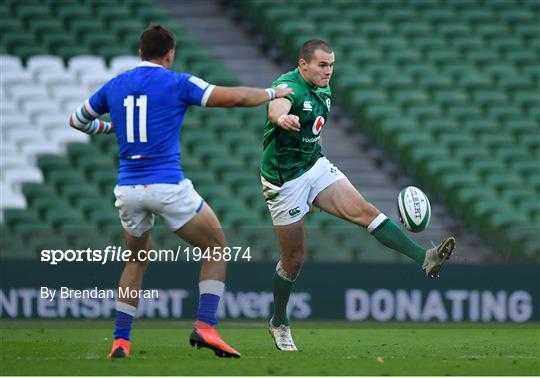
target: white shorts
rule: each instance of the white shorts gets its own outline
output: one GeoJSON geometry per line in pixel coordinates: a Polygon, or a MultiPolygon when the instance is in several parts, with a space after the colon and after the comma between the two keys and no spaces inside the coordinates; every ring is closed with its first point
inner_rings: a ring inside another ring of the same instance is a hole
{"type": "Polygon", "coordinates": [[[346,177],[339,169],[329,162],[326,157],[321,157],[309,170],[300,176],[290,181],[285,182],[281,187],[275,185],[269,182],[263,177],[260,178],[263,186],[263,191],[272,219],[274,225],[279,226],[292,224],[302,219],[305,214],[309,212],[312,203],[320,192],[335,182],[346,177]]]}
{"type": "Polygon", "coordinates": [[[137,185],[116,186],[114,192],[116,199],[115,205],[118,210],[123,228],[131,235],[138,237],[153,227],[155,214],[159,216],[172,231],[178,230],[196,215],[202,208],[204,201],[194,188],[190,179],[185,179],[178,184],[159,184],[137,185]]]}

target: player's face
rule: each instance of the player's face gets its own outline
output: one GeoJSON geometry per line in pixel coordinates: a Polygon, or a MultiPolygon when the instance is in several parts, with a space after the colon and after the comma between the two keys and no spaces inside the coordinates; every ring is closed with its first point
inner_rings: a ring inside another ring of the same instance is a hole
{"type": "Polygon", "coordinates": [[[320,87],[324,87],[328,86],[333,70],[335,60],[334,53],[328,53],[322,50],[318,49],[314,51],[312,59],[308,62],[301,60],[300,65],[305,77],[313,86],[320,87]]]}

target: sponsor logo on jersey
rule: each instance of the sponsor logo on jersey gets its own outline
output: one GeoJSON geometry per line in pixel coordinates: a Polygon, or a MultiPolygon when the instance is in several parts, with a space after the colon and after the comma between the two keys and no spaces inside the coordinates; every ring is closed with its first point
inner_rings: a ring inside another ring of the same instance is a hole
{"type": "Polygon", "coordinates": [[[331,104],[331,100],[330,98],[326,98],[325,102],[327,107],[328,111],[330,111],[331,104]]]}
{"type": "Polygon", "coordinates": [[[310,138],[304,137],[303,136],[302,141],[305,143],[315,143],[319,141],[320,137],[321,136],[318,136],[310,138]]]}
{"type": "Polygon", "coordinates": [[[285,83],[280,83],[282,84],[280,84],[276,86],[282,88],[286,88],[289,86],[285,83]]]}
{"type": "Polygon", "coordinates": [[[289,214],[292,218],[293,217],[299,214],[300,213],[300,209],[299,207],[295,207],[295,208],[289,210],[289,214]]]}
{"type": "Polygon", "coordinates": [[[307,100],[306,99],[303,103],[303,110],[306,111],[312,111],[313,109],[313,107],[311,101],[307,100]]]}
{"type": "Polygon", "coordinates": [[[315,120],[312,127],[312,131],[314,135],[318,135],[320,133],[325,122],[325,121],[324,117],[320,116],[318,116],[315,120]]]}

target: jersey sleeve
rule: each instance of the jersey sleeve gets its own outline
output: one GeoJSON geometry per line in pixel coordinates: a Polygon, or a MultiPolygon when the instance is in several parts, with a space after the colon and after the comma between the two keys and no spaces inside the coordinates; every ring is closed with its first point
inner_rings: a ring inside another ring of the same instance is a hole
{"type": "Polygon", "coordinates": [[[195,76],[187,74],[178,74],[178,78],[180,94],[180,99],[189,105],[206,106],[207,101],[215,87],[215,85],[212,85],[201,79],[195,76]]]}
{"type": "Polygon", "coordinates": [[[109,113],[109,108],[107,98],[109,86],[109,81],[96,92],[86,101],[85,105],[89,107],[88,111],[93,112],[93,116],[99,116],[104,114],[109,113]]]}
{"type": "Polygon", "coordinates": [[[274,87],[290,88],[294,91],[293,92],[284,97],[289,100],[292,104],[294,104],[296,99],[297,99],[298,93],[300,93],[300,87],[294,81],[288,80],[283,80],[279,79],[272,83],[273,88],[274,87]]]}

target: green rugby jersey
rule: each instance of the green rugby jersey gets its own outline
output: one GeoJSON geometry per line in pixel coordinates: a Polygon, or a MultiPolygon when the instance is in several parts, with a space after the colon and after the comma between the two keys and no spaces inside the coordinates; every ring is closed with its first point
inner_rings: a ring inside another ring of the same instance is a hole
{"type": "Polygon", "coordinates": [[[264,148],[260,173],[265,179],[274,184],[280,186],[285,182],[297,178],[312,167],[323,154],[319,143],[320,135],[323,126],[329,115],[331,103],[331,90],[329,86],[322,88],[311,87],[303,78],[297,69],[287,72],[273,82],[272,86],[286,86],[294,90],[294,94],[285,97],[293,103],[289,114],[293,114],[299,117],[301,128],[300,132],[283,130],[269,121],[267,116],[264,131],[263,146],[264,148]]]}

